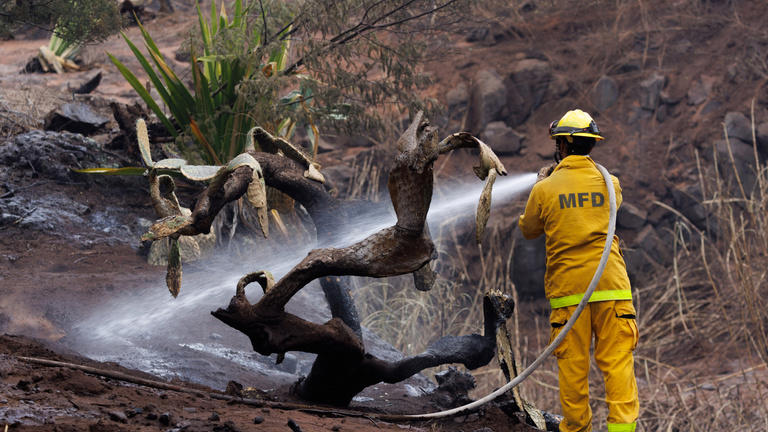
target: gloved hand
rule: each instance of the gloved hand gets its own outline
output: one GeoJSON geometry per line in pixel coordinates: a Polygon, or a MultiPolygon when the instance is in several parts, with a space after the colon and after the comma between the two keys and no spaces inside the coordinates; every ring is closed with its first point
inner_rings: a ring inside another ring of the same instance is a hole
{"type": "Polygon", "coordinates": [[[552,163],[552,164],[542,167],[538,172],[536,181],[538,182],[544,179],[550,175],[551,175],[557,165],[557,163],[552,163]]]}

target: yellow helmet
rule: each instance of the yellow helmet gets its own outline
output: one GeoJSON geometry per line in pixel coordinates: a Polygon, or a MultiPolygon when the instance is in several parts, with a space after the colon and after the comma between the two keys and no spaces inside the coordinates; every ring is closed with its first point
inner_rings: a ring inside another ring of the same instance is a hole
{"type": "Polygon", "coordinates": [[[596,140],[600,140],[604,139],[592,117],[587,113],[579,109],[575,109],[567,112],[559,121],[552,122],[550,126],[550,137],[553,139],[558,136],[578,136],[595,138],[596,140]]]}

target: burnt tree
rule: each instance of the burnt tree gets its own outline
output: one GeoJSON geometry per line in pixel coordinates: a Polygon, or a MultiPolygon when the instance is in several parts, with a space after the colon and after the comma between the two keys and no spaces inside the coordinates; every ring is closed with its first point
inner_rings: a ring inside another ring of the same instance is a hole
{"type": "MultiPolygon", "coordinates": [[[[348,275],[382,277],[412,273],[418,289],[428,289],[435,278],[429,264],[436,253],[426,225],[426,216],[431,203],[433,184],[433,164],[440,154],[460,147],[477,148],[480,155],[480,165],[474,168],[476,174],[487,181],[477,212],[478,239],[487,221],[491,187],[497,174],[506,175],[505,169],[493,152],[483,143],[467,133],[456,133],[438,143],[436,129],[419,113],[398,141],[398,154],[389,175],[388,188],[397,217],[397,223],[347,247],[314,249],[279,281],[274,282],[268,272],[261,271],[246,275],[238,282],[235,294],[228,306],[212,312],[213,316],[248,336],[255,351],[266,356],[276,352],[279,359],[286,351],[302,351],[319,354],[309,374],[296,387],[297,394],[304,399],[346,406],[355,395],[366,387],[382,381],[391,383],[401,381],[426,368],[451,363],[461,363],[471,370],[487,364],[495,353],[497,327],[502,324],[511,311],[511,299],[486,296],[484,304],[485,325],[482,335],[446,336],[433,343],[423,353],[392,362],[379,359],[366,352],[362,341],[357,313],[343,278],[331,277],[348,275]],[[285,305],[298,291],[315,279],[319,278],[330,307],[333,318],[321,326],[284,311],[285,305]],[[246,296],[246,286],[257,281],[264,295],[253,305],[246,296]]],[[[250,152],[261,167],[266,184],[287,194],[305,207],[316,227],[319,245],[343,229],[347,216],[343,203],[330,196],[321,184],[305,177],[303,165],[272,153],[250,152]]],[[[252,180],[253,167],[241,166],[215,179],[200,195],[190,217],[174,231],[166,234],[175,237],[209,232],[212,221],[225,204],[242,197],[252,180]]],[[[254,136],[261,146],[269,148],[276,138],[262,132],[254,136]]]]}

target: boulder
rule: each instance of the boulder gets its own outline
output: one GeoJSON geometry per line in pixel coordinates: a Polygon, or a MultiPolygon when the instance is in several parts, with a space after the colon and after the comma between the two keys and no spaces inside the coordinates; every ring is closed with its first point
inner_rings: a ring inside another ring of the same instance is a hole
{"type": "Polygon", "coordinates": [[[603,111],[609,108],[617,101],[619,94],[619,89],[615,80],[610,77],[603,75],[598,81],[593,91],[592,99],[597,111],[603,111]]]}
{"type": "Polygon", "coordinates": [[[743,114],[739,112],[728,112],[725,117],[725,125],[728,137],[731,138],[736,138],[745,143],[752,143],[752,132],[751,121],[743,114]]]}
{"type": "Polygon", "coordinates": [[[513,252],[513,261],[512,280],[515,285],[521,299],[544,298],[544,279],[546,268],[546,256],[545,239],[543,235],[538,238],[533,240],[525,240],[519,230],[514,231],[515,244],[513,252]]]}
{"type": "Polygon", "coordinates": [[[710,95],[715,82],[715,78],[710,76],[702,75],[699,79],[691,82],[691,85],[687,93],[688,105],[699,105],[707,100],[710,95]]]}
{"type": "Polygon", "coordinates": [[[485,141],[498,155],[510,155],[518,153],[522,147],[522,142],[525,136],[518,133],[503,122],[499,121],[495,121],[488,124],[484,131],[481,135],[481,139],[485,141]]]}
{"type": "Polygon", "coordinates": [[[741,181],[746,193],[749,195],[756,182],[756,177],[754,151],[753,146],[744,142],[739,139],[730,139],[730,154],[727,140],[718,140],[715,144],[720,172],[726,178],[733,178],[734,168],[738,171],[741,181]],[[730,157],[731,153],[733,156],[733,163],[731,163],[730,157]]]}
{"type": "Polygon", "coordinates": [[[88,135],[93,133],[99,130],[105,126],[109,119],[99,115],[92,110],[91,107],[83,103],[71,102],[63,105],[59,108],[50,112],[45,119],[45,130],[56,131],[66,131],[88,135]]]}
{"type": "Polygon", "coordinates": [[[684,189],[680,187],[675,187],[671,189],[671,193],[673,201],[673,207],[676,209],[699,228],[705,228],[705,222],[707,215],[707,211],[701,203],[701,192],[698,186],[691,186],[684,189]]]}
{"type": "Polygon", "coordinates": [[[513,66],[512,71],[504,82],[507,88],[506,103],[509,111],[506,116],[506,121],[510,126],[515,127],[523,123],[531,114],[537,108],[541,105],[547,93],[550,83],[553,79],[549,63],[538,59],[527,58],[517,61],[513,66]]]}
{"type": "Polygon", "coordinates": [[[466,84],[462,82],[457,85],[457,86],[446,93],[446,103],[449,119],[456,121],[462,118],[467,108],[469,99],[469,91],[466,84]]]}
{"type": "Polygon", "coordinates": [[[500,119],[503,110],[507,102],[506,99],[507,90],[501,78],[495,70],[491,69],[484,69],[477,72],[470,92],[469,117],[468,127],[471,133],[479,134],[489,122],[500,119]]]}
{"type": "Polygon", "coordinates": [[[651,76],[640,83],[640,90],[639,101],[642,108],[653,111],[658,107],[661,99],[661,93],[666,84],[666,77],[655,72],[651,76]]]}
{"type": "Polygon", "coordinates": [[[633,205],[626,202],[622,204],[617,213],[617,225],[622,228],[633,230],[636,230],[645,225],[647,218],[647,211],[640,209],[633,205]]]}
{"type": "Polygon", "coordinates": [[[633,281],[652,270],[656,264],[648,255],[648,254],[641,249],[637,248],[623,248],[622,252],[628,275],[631,281],[633,281]]]}
{"type": "Polygon", "coordinates": [[[635,248],[645,253],[646,257],[661,265],[667,265],[672,262],[672,248],[663,242],[652,225],[646,225],[638,234],[635,239],[634,244],[635,248]]]}

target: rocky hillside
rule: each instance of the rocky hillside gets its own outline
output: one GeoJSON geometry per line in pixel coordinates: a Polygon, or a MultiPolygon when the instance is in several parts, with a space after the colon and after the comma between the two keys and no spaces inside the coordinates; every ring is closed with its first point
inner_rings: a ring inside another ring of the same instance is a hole
{"type": "MultiPolygon", "coordinates": [[[[752,121],[755,127],[755,142],[761,162],[768,154],[768,92],[766,88],[768,36],[761,23],[768,17],[768,5],[760,2],[626,1],[608,4],[604,2],[580,2],[578,8],[562,7],[567,2],[521,2],[479,18],[461,38],[456,37],[454,49],[428,66],[437,82],[433,93],[447,105],[446,130],[467,129],[480,136],[501,154],[510,171],[533,171],[551,162],[554,148],[547,136],[548,124],[576,106],[591,113],[607,139],[599,143],[592,156],[622,180],[624,203],[620,210],[618,224],[632,278],[646,280],[649,273],[671,266],[670,231],[678,216],[665,206],[675,209],[700,229],[709,232],[716,228],[701,201],[712,197],[702,193],[697,160],[705,177],[713,176],[713,159],[719,160],[727,178],[732,178],[725,133],[746,194],[755,192],[756,177],[752,121]]],[[[544,266],[543,241],[525,243],[516,233],[515,278],[519,290],[530,296],[541,291],[544,266]]]]}

